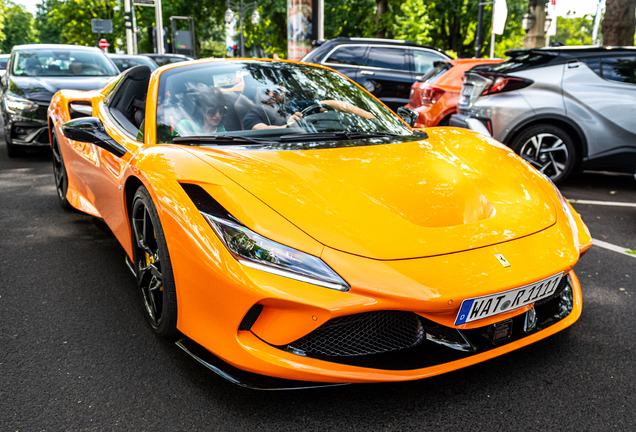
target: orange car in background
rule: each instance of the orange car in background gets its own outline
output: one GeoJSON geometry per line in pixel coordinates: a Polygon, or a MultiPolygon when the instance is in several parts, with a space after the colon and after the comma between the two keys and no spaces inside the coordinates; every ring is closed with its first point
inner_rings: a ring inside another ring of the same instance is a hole
{"type": "Polygon", "coordinates": [[[421,80],[414,83],[411,88],[408,107],[418,111],[419,117],[415,127],[448,126],[450,117],[456,110],[458,100],[463,83],[464,72],[491,64],[501,63],[504,59],[459,59],[436,62],[436,66],[424,76],[421,80]]]}

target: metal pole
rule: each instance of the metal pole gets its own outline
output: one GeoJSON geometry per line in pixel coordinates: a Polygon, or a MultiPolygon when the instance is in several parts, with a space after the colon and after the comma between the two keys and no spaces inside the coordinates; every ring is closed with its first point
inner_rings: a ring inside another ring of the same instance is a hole
{"type": "Polygon", "coordinates": [[[132,32],[133,38],[133,54],[138,54],[137,41],[137,31],[136,20],[136,16],[134,8],[134,4],[131,8],[132,14],[132,26],[133,34],[132,32]]]}
{"type": "Polygon", "coordinates": [[[480,1],[479,3],[478,16],[478,20],[476,40],[475,51],[475,58],[481,58],[482,38],[483,17],[484,9],[485,4],[480,1]]]}
{"type": "MultiPolygon", "coordinates": [[[[131,55],[134,54],[133,41],[133,34],[132,19],[131,22],[131,27],[126,27],[126,36],[127,50],[127,54],[131,55]]],[[[132,0],[125,0],[124,3],[124,9],[127,16],[131,11],[131,4],[132,0]]]]}
{"type": "Polygon", "coordinates": [[[324,0],[318,0],[318,21],[317,26],[318,24],[317,39],[320,40],[324,40],[324,0]]]}
{"type": "Polygon", "coordinates": [[[495,9],[496,5],[495,1],[493,1],[491,27],[491,37],[490,54],[490,58],[494,58],[495,35],[494,30],[495,9]]]}
{"type": "Polygon", "coordinates": [[[599,0],[597,7],[594,23],[592,39],[592,44],[595,45],[599,45],[598,40],[598,33],[601,15],[601,10],[602,0],[599,0]]]}
{"type": "Polygon", "coordinates": [[[245,9],[244,7],[243,0],[241,0],[240,5],[240,30],[241,52],[241,58],[245,58],[244,45],[244,19],[245,9]]]}
{"type": "Polygon", "coordinates": [[[156,19],[155,17],[156,25],[157,52],[157,54],[164,54],[163,37],[163,28],[162,13],[162,9],[161,0],[155,0],[155,5],[156,19]]]}

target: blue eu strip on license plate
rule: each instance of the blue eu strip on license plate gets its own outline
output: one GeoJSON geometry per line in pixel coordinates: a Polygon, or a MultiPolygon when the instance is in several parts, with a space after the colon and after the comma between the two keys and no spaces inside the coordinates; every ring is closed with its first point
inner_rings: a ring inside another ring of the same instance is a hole
{"type": "Polygon", "coordinates": [[[498,293],[471,299],[467,299],[463,301],[455,321],[455,325],[463,324],[507,312],[530,304],[550,296],[555,292],[563,275],[562,271],[561,273],[529,285],[498,293]]]}

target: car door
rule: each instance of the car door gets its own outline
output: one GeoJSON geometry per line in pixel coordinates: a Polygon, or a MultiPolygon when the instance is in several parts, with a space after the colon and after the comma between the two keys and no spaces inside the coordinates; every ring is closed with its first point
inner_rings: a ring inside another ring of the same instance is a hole
{"type": "Polygon", "coordinates": [[[122,147],[127,151],[124,155],[119,156],[94,144],[86,144],[86,148],[93,154],[92,158],[83,158],[93,166],[86,170],[83,176],[95,207],[123,245],[127,240],[126,215],[123,205],[116,205],[123,203],[122,196],[124,192],[120,186],[123,173],[129,162],[143,145],[142,139],[138,138],[139,125],[135,124],[134,114],[137,110],[144,109],[150,71],[148,67],[138,66],[127,70],[127,74],[114,91],[98,103],[98,108],[94,110],[93,115],[101,121],[107,134],[122,147]],[[139,73],[139,68],[147,68],[147,75],[139,73]]]}
{"type": "Polygon", "coordinates": [[[411,71],[409,51],[406,47],[377,46],[371,45],[367,52],[365,65],[359,68],[357,82],[379,99],[394,111],[408,103],[411,85],[414,81],[411,71]]]}
{"type": "Polygon", "coordinates": [[[363,63],[364,56],[368,45],[356,44],[354,45],[341,45],[337,46],[329,53],[325,57],[321,62],[321,64],[332,68],[345,75],[356,82],[359,68],[363,63]]]}
{"type": "Polygon", "coordinates": [[[636,54],[618,54],[611,56],[586,58],[581,61],[573,60],[566,64],[563,80],[563,87],[565,104],[568,115],[584,129],[588,145],[588,158],[598,164],[600,169],[631,170],[636,160],[636,123],[633,116],[636,111],[636,54]]]}

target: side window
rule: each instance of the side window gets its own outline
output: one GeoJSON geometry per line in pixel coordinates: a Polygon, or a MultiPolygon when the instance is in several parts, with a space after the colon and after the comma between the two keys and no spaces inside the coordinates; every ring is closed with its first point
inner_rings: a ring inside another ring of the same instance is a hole
{"type": "Polygon", "coordinates": [[[368,55],[367,66],[387,69],[402,70],[407,70],[407,50],[402,48],[393,48],[371,47],[368,55]]]}
{"type": "Polygon", "coordinates": [[[434,67],[434,63],[441,60],[444,60],[444,58],[438,54],[422,50],[413,49],[413,53],[414,69],[415,73],[420,74],[424,74],[430,71],[434,67]]]}
{"type": "Polygon", "coordinates": [[[366,50],[366,46],[361,45],[359,46],[343,46],[339,47],[333,52],[329,56],[325,61],[326,63],[357,66],[362,64],[362,59],[366,50]]]}
{"type": "Polygon", "coordinates": [[[585,63],[586,63],[588,67],[598,75],[601,76],[600,59],[597,57],[594,57],[590,58],[581,58],[580,60],[585,63]]]}
{"type": "Polygon", "coordinates": [[[622,57],[607,57],[601,58],[602,74],[603,78],[610,80],[634,84],[636,84],[636,56],[624,56],[622,57]]]}

